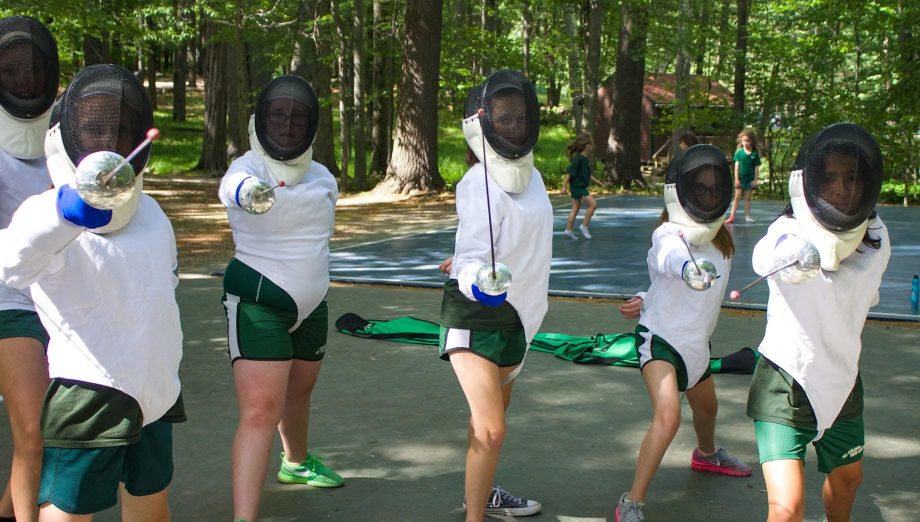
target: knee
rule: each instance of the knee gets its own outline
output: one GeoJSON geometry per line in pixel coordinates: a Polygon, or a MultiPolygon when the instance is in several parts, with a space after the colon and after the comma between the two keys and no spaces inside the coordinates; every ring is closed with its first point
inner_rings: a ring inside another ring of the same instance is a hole
{"type": "Polygon", "coordinates": [[[43,452],[43,443],[41,429],[37,424],[33,426],[21,427],[15,430],[13,434],[13,439],[14,453],[23,458],[36,459],[40,460],[43,452]]]}
{"type": "Polygon", "coordinates": [[[269,404],[264,407],[253,407],[245,409],[240,414],[240,425],[245,427],[256,428],[265,428],[273,430],[277,426],[281,419],[281,411],[280,407],[274,407],[269,404]]]}
{"type": "Polygon", "coordinates": [[[791,499],[784,501],[777,501],[771,500],[769,504],[769,514],[768,518],[769,522],[801,522],[804,518],[804,503],[801,499],[797,500],[791,499]]]}
{"type": "Polygon", "coordinates": [[[827,479],[831,488],[837,492],[849,495],[854,494],[862,484],[863,478],[862,468],[848,470],[846,473],[834,474],[829,475],[827,479]]]}
{"type": "Polygon", "coordinates": [[[718,413],[718,403],[714,401],[713,402],[700,405],[695,405],[692,407],[693,415],[700,419],[709,419],[707,420],[715,419],[718,413]]]}
{"type": "Polygon", "coordinates": [[[681,419],[680,411],[671,409],[657,409],[654,414],[653,419],[653,423],[657,429],[664,433],[669,433],[672,437],[678,430],[680,425],[681,419]]]}
{"type": "Polygon", "coordinates": [[[485,425],[474,428],[473,433],[473,437],[476,443],[485,449],[486,451],[493,452],[500,450],[505,439],[506,433],[506,426],[503,423],[499,424],[493,424],[485,425]]]}

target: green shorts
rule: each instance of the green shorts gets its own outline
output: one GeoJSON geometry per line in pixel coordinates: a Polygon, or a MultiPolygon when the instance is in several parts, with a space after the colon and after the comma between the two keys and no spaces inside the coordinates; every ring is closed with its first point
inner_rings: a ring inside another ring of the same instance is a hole
{"type": "Polygon", "coordinates": [[[441,326],[439,336],[439,351],[441,359],[448,360],[451,354],[460,351],[467,351],[483,357],[501,367],[517,366],[523,361],[526,351],[527,343],[523,328],[503,330],[468,330],[441,326]]]}
{"type": "Polygon", "coordinates": [[[326,301],[321,302],[301,323],[294,332],[289,330],[296,325],[297,314],[283,311],[269,306],[240,299],[230,294],[225,294],[223,302],[228,317],[228,329],[229,353],[232,363],[239,359],[267,361],[279,361],[295,359],[310,361],[323,360],[328,331],[328,307],[326,301]]]}
{"type": "Polygon", "coordinates": [[[741,178],[739,181],[740,186],[741,190],[751,190],[755,188],[753,185],[755,177],[752,177],[748,179],[741,178]]]}
{"type": "Polygon", "coordinates": [[[591,194],[588,191],[587,187],[571,187],[571,196],[573,200],[580,199],[591,194]]]}
{"type": "MultiPolygon", "coordinates": [[[[646,341],[644,337],[640,334],[648,331],[648,329],[642,325],[638,325],[635,329],[636,337],[636,347],[640,357],[640,372],[646,363],[653,361],[665,361],[672,365],[676,370],[678,390],[681,392],[686,392],[688,388],[688,379],[686,365],[679,352],[663,339],[654,334],[650,343],[650,358],[643,361],[644,356],[639,349],[646,341]]],[[[711,376],[711,370],[708,366],[701,377],[694,385],[698,384],[711,376]]]]}
{"type": "MultiPolygon", "coordinates": [[[[838,421],[825,431],[821,439],[813,443],[816,451],[819,472],[829,473],[835,468],[859,461],[863,455],[865,440],[865,429],[862,415],[843,421],[838,421]]],[[[794,427],[768,421],[755,421],[755,429],[760,463],[776,460],[797,460],[804,461],[807,444],[817,436],[818,432],[815,428],[794,427]]]]}
{"type": "Polygon", "coordinates": [[[39,341],[46,350],[49,341],[49,337],[36,312],[28,310],[2,310],[0,313],[0,339],[5,339],[21,337],[33,338],[39,341]]]}
{"type": "Polygon", "coordinates": [[[43,463],[38,504],[50,503],[65,512],[76,515],[92,514],[116,505],[119,482],[124,483],[127,490],[132,496],[145,496],[161,492],[169,486],[173,476],[172,423],[157,421],[141,429],[141,439],[134,444],[99,448],[65,448],[45,447],[43,455],[43,463]]]}

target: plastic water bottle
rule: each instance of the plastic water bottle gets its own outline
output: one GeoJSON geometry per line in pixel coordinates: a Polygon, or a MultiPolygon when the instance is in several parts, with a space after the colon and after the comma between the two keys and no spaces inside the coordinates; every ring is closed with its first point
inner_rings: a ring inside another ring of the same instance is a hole
{"type": "Polygon", "coordinates": [[[911,303],[912,307],[915,311],[918,309],[918,305],[920,305],[920,278],[916,273],[912,279],[912,286],[911,303]]]}

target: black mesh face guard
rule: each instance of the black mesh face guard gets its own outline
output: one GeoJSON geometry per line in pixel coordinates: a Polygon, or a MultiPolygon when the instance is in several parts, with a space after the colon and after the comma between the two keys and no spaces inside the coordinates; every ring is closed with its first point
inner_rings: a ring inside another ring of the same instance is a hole
{"type": "Polygon", "coordinates": [[[669,166],[666,183],[675,185],[679,202],[689,217],[698,223],[710,223],[723,216],[731,203],[733,192],[733,186],[729,163],[722,151],[712,145],[702,144],[690,147],[676,156],[669,166]]]}
{"type": "MultiPolygon", "coordinates": [[[[153,114],[151,105],[143,86],[129,71],[114,65],[93,65],[82,70],[68,87],[61,99],[60,120],[61,137],[66,152],[75,166],[90,153],[101,151],[111,151],[126,157],[145,139],[146,133],[153,125],[153,114]]],[[[141,173],[149,158],[149,146],[131,160],[135,173],[141,173]]]]}
{"type": "Polygon", "coordinates": [[[853,229],[864,222],[876,206],[883,179],[883,164],[880,150],[874,138],[865,129],[853,124],[843,123],[830,126],[808,139],[800,151],[796,161],[796,170],[801,169],[805,199],[815,220],[830,231],[841,232],[853,229]]]}
{"type": "Polygon", "coordinates": [[[263,150],[272,158],[283,161],[299,157],[309,149],[313,142],[317,131],[319,111],[317,95],[308,82],[299,76],[285,75],[274,79],[262,90],[256,104],[255,115],[255,126],[256,136],[263,150]]]}
{"type": "Polygon", "coordinates": [[[482,87],[481,108],[484,109],[483,130],[485,137],[495,152],[506,159],[516,159],[524,156],[533,150],[539,136],[540,126],[539,106],[533,84],[518,71],[500,70],[491,74],[482,87]]]}
{"type": "Polygon", "coordinates": [[[55,40],[46,27],[34,19],[22,16],[14,16],[0,19],[0,105],[12,116],[22,119],[33,119],[45,113],[54,102],[59,84],[59,68],[58,53],[55,40]]]}

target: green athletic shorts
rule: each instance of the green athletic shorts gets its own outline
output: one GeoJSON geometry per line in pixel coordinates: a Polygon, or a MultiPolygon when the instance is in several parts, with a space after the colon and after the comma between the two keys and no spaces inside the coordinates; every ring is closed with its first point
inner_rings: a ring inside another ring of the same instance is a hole
{"type": "Polygon", "coordinates": [[[503,330],[468,330],[441,326],[439,334],[439,350],[441,359],[448,360],[451,354],[460,351],[468,351],[483,357],[501,367],[507,367],[516,366],[523,361],[526,351],[527,343],[523,328],[503,330]]]}
{"type": "Polygon", "coordinates": [[[159,420],[143,428],[140,440],[134,444],[99,448],[65,448],[45,447],[43,454],[43,464],[38,501],[40,505],[48,502],[65,512],[76,515],[92,514],[116,505],[119,482],[124,483],[127,490],[132,496],[145,496],[160,492],[170,485],[173,474],[172,423],[159,420]]]}
{"type": "Polygon", "coordinates": [[[49,341],[49,337],[36,312],[28,310],[2,310],[0,313],[0,339],[5,339],[21,337],[33,338],[39,341],[46,350],[49,341]]]}
{"type": "MultiPolygon", "coordinates": [[[[665,361],[672,365],[675,369],[677,378],[678,390],[681,392],[686,392],[688,388],[688,381],[686,365],[681,356],[672,346],[663,339],[658,336],[653,334],[650,345],[650,359],[646,361],[642,362],[642,356],[639,348],[647,341],[641,334],[649,331],[644,325],[638,324],[635,329],[636,339],[636,347],[637,351],[640,355],[640,372],[642,367],[649,362],[654,361],[665,361]]],[[[707,368],[696,384],[702,382],[711,376],[711,368],[707,368]]]]}
{"type": "Polygon", "coordinates": [[[229,350],[231,364],[238,359],[269,361],[297,360],[318,361],[323,359],[328,331],[328,307],[326,301],[321,302],[317,307],[293,332],[288,331],[296,324],[297,314],[283,311],[262,304],[241,300],[230,294],[225,294],[223,303],[227,313],[229,350]]]}
{"type": "Polygon", "coordinates": [[[573,200],[576,200],[589,195],[590,194],[587,187],[571,187],[571,196],[573,200]]]}
{"type": "MultiPolygon", "coordinates": [[[[865,436],[863,417],[860,415],[844,421],[838,421],[824,432],[822,438],[813,443],[816,451],[819,472],[829,473],[835,468],[859,461],[863,455],[865,436]]],[[[755,429],[760,463],[776,460],[805,460],[806,448],[818,433],[817,429],[811,428],[794,427],[768,421],[755,421],[755,429]]]]}

